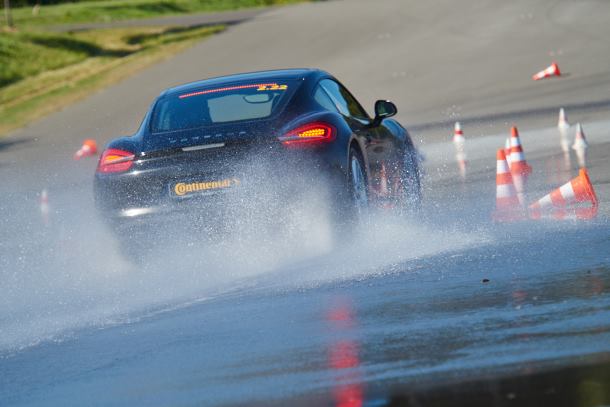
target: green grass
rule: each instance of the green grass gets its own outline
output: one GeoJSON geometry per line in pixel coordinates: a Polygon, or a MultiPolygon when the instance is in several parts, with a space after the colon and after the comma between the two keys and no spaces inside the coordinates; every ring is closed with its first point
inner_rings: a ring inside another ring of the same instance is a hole
{"type": "Polygon", "coordinates": [[[0,88],[28,77],[34,76],[42,72],[59,68],[80,62],[93,55],[101,54],[102,50],[94,43],[82,41],[72,36],[41,33],[0,32],[0,88]]]}
{"type": "Polygon", "coordinates": [[[28,7],[13,9],[14,24],[19,28],[24,27],[28,28],[66,24],[93,22],[109,22],[130,19],[139,19],[171,15],[205,12],[232,10],[243,8],[268,6],[273,5],[295,3],[304,0],[103,0],[42,6],[37,16],[32,15],[32,9],[28,7]]]}
{"type": "Polygon", "coordinates": [[[196,28],[150,27],[95,30],[79,33],[62,35],[38,33],[34,34],[0,33],[0,44],[8,44],[6,55],[0,47],[0,79],[11,84],[0,87],[0,134],[4,134],[29,122],[85,97],[100,88],[116,82],[160,60],[179,52],[202,38],[219,32],[223,26],[196,28]]]}
{"type": "Polygon", "coordinates": [[[169,28],[165,27],[155,28],[140,28],[95,30],[76,33],[66,34],[47,33],[42,31],[26,32],[0,32],[0,89],[21,80],[32,77],[44,72],[58,69],[73,65],[92,57],[108,57],[112,58],[123,57],[142,50],[164,44],[186,40],[196,37],[200,37],[199,33],[206,33],[210,30],[202,30],[183,28],[169,28]]]}

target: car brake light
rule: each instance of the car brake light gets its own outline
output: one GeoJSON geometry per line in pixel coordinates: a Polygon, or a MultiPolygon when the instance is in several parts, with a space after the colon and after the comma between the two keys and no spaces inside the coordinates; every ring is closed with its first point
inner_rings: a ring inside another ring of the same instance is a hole
{"type": "Polygon", "coordinates": [[[102,173],[124,172],[130,169],[133,164],[135,156],[133,153],[118,149],[110,148],[103,152],[98,165],[97,172],[102,173]]]}
{"type": "Polygon", "coordinates": [[[329,142],[335,139],[336,133],[335,128],[328,124],[320,122],[312,122],[290,131],[286,134],[278,138],[283,144],[288,146],[297,145],[308,145],[329,142]]]}

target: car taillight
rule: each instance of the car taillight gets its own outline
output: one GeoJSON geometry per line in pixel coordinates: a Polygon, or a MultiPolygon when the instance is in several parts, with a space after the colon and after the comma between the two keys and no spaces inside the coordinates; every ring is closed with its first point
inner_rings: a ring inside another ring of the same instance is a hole
{"type": "Polygon", "coordinates": [[[129,170],[133,164],[135,156],[133,153],[123,150],[110,148],[103,152],[97,167],[97,172],[104,173],[123,172],[129,170]]]}
{"type": "Polygon", "coordinates": [[[321,122],[312,122],[290,131],[286,134],[278,138],[283,144],[288,146],[307,145],[312,145],[329,142],[335,139],[336,131],[334,127],[328,124],[321,122]]]}

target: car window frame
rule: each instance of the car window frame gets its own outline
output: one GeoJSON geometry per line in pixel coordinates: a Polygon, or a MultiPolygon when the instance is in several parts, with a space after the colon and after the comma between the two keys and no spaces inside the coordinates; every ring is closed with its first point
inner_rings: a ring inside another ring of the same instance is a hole
{"type": "MultiPolygon", "coordinates": [[[[153,103],[147,115],[149,115],[149,119],[146,128],[147,133],[151,136],[196,130],[203,128],[235,123],[236,124],[247,122],[253,122],[269,120],[273,120],[283,113],[290,104],[302,85],[302,81],[296,80],[292,78],[279,78],[277,79],[270,79],[269,81],[273,80],[278,81],[284,80],[286,82],[290,81],[294,82],[294,87],[289,87],[288,101],[280,108],[275,111],[269,116],[260,118],[226,122],[222,122],[206,126],[202,126],[194,128],[169,130],[165,131],[154,131],[153,126],[153,122],[157,114],[157,110],[159,107],[159,103],[165,98],[173,97],[185,91],[162,92],[153,103]]],[[[240,85],[247,85],[260,82],[260,78],[259,80],[239,81],[223,83],[222,86],[224,87],[240,85]]],[[[207,89],[206,85],[198,88],[193,88],[193,92],[198,89],[203,90],[207,89]]],[[[221,86],[218,84],[214,86],[221,86]]]]}
{"type": "Polygon", "coordinates": [[[328,101],[332,107],[332,111],[336,113],[341,113],[336,104],[325,89],[320,85],[320,80],[315,86],[312,93],[312,99],[319,105],[326,110],[328,110],[325,106],[319,103],[316,98],[316,95],[318,91],[322,93],[322,94],[328,101]]]}
{"type": "Polygon", "coordinates": [[[368,113],[361,104],[347,88],[336,79],[327,77],[328,78],[321,78],[318,82],[316,86],[317,87],[319,86],[327,95],[331,100],[335,106],[338,112],[344,116],[365,123],[372,121],[368,113]],[[323,85],[324,81],[334,82],[339,88],[344,90],[353,100],[358,108],[360,109],[364,116],[362,117],[355,116],[348,110],[348,114],[344,114],[337,104],[333,96],[323,85]]]}

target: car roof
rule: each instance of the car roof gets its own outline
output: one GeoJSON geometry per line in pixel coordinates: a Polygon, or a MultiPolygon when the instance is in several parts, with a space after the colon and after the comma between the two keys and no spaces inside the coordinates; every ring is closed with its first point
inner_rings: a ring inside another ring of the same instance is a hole
{"type": "Polygon", "coordinates": [[[168,94],[189,92],[198,89],[211,86],[216,86],[238,82],[253,81],[282,80],[307,79],[312,77],[325,76],[330,76],[329,74],[319,69],[303,68],[285,69],[271,70],[243,73],[229,75],[210,78],[198,81],[188,83],[169,88],[162,92],[161,96],[168,94]]]}

